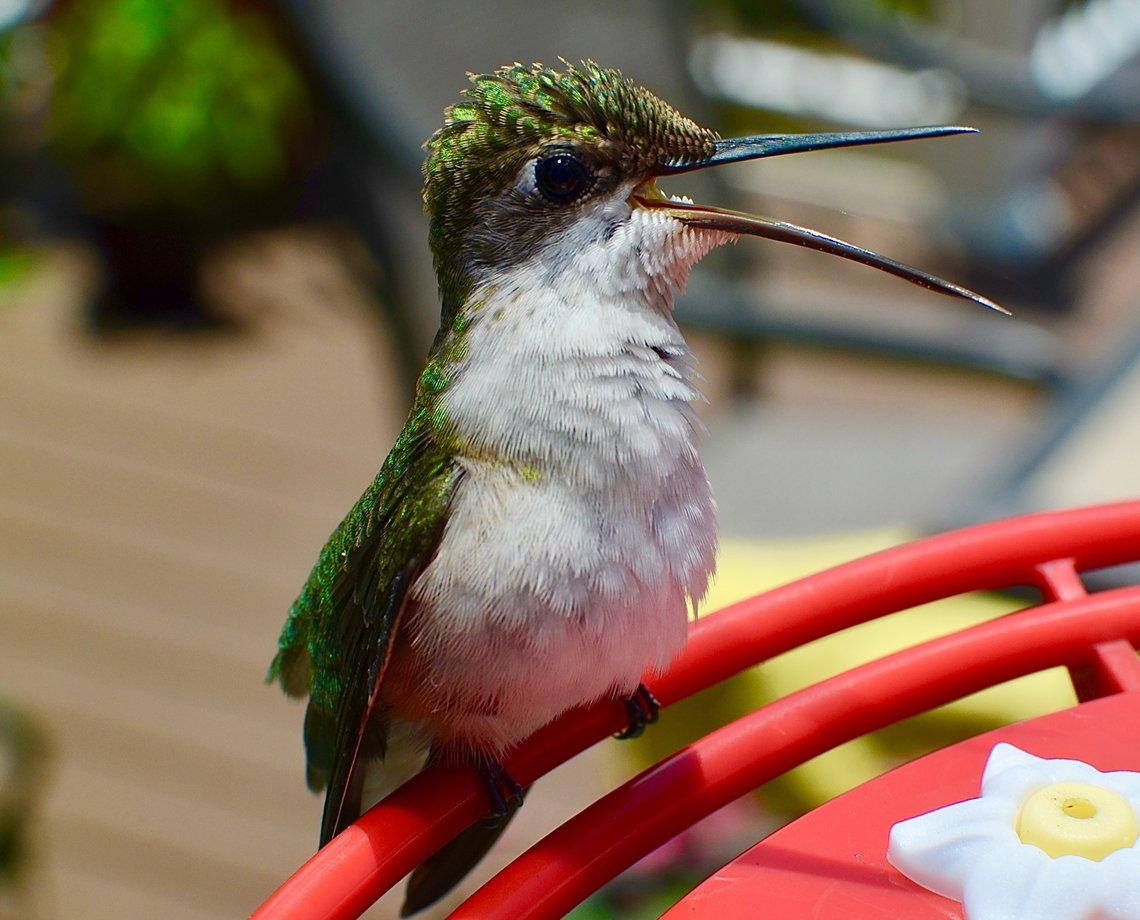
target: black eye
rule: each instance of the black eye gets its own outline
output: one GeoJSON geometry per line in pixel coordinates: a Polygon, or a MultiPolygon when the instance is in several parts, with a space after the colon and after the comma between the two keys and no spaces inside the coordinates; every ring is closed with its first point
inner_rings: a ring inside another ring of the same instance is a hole
{"type": "Polygon", "coordinates": [[[564,151],[560,151],[543,157],[535,163],[535,180],[538,188],[547,199],[555,203],[569,203],[588,191],[592,183],[591,175],[583,163],[572,154],[564,151]]]}

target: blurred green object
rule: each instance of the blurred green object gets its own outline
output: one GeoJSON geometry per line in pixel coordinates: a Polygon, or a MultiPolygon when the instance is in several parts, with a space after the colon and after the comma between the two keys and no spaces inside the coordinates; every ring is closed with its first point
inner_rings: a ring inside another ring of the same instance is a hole
{"type": "Polygon", "coordinates": [[[203,258],[219,244],[239,234],[292,219],[298,208],[305,182],[321,160],[325,138],[320,111],[303,69],[296,62],[291,34],[271,0],[55,0],[45,19],[53,79],[47,116],[47,150],[63,169],[75,223],[98,248],[105,269],[104,286],[90,307],[89,326],[100,333],[156,325],[182,330],[209,329],[233,324],[201,295],[199,273],[203,258]]]}
{"type": "Polygon", "coordinates": [[[67,0],[52,16],[58,72],[53,97],[51,129],[57,151],[71,172],[85,205],[93,210],[115,212],[172,207],[205,217],[233,211],[235,205],[268,193],[288,176],[291,147],[305,127],[309,103],[306,89],[268,19],[254,8],[231,8],[221,0],[67,0]]]}
{"type": "Polygon", "coordinates": [[[46,781],[49,746],[44,733],[33,719],[21,709],[0,699],[0,916],[23,916],[19,908],[29,890],[28,875],[32,861],[32,826],[46,781]]]}
{"type": "Polygon", "coordinates": [[[6,250],[0,249],[0,306],[4,306],[2,296],[9,288],[14,286],[27,276],[35,261],[35,256],[28,252],[20,250],[6,250]]]}

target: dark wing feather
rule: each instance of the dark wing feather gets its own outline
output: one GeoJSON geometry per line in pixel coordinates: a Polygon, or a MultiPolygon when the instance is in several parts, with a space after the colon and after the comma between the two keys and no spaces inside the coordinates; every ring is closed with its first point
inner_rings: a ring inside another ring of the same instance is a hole
{"type": "Polygon", "coordinates": [[[288,692],[310,694],[304,732],[310,788],[327,790],[321,845],[359,816],[362,764],[384,756],[386,721],[377,703],[393,640],[408,600],[408,589],[435,552],[460,471],[432,436],[426,409],[414,412],[376,478],[326,543],[285,625],[269,676],[280,679],[288,692]]]}
{"type": "Polygon", "coordinates": [[[323,813],[320,842],[321,847],[360,816],[362,803],[363,764],[384,758],[388,723],[377,707],[381,686],[392,652],[392,641],[398,630],[408,603],[407,588],[424,564],[423,557],[416,557],[393,580],[392,588],[385,598],[373,592],[354,596],[355,612],[346,618],[365,626],[348,646],[357,652],[348,659],[350,675],[362,677],[358,686],[349,685],[336,720],[336,733],[323,813]]]}
{"type": "Polygon", "coordinates": [[[336,733],[321,830],[321,846],[360,816],[363,772],[359,767],[384,756],[387,728],[383,712],[378,707],[381,686],[391,655],[393,641],[409,602],[408,589],[431,558],[438,543],[459,471],[445,459],[419,456],[414,470],[404,465],[404,475],[390,486],[381,521],[377,522],[369,539],[346,554],[343,567],[345,585],[339,593],[336,614],[345,683],[336,715],[336,733]]]}

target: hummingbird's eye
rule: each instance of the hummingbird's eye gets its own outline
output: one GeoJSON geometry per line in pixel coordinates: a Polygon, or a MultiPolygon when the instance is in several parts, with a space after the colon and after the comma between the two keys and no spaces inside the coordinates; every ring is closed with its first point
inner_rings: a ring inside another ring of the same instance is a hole
{"type": "Polygon", "coordinates": [[[592,186],[592,177],[584,164],[570,152],[560,151],[540,158],[535,164],[535,182],[538,188],[547,199],[558,204],[569,203],[584,194],[592,186]]]}

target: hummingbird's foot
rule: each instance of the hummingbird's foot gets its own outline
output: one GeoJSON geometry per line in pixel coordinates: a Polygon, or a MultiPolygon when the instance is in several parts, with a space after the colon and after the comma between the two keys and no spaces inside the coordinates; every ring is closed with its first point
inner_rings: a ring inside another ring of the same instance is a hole
{"type": "Polygon", "coordinates": [[[657,722],[659,715],[660,706],[659,702],[652,692],[642,682],[632,696],[624,700],[629,720],[628,726],[613,737],[624,740],[640,737],[646,726],[657,722]]]}
{"type": "Polygon", "coordinates": [[[493,829],[505,824],[513,814],[523,803],[525,790],[504,768],[497,760],[488,758],[479,765],[479,772],[487,791],[491,806],[489,813],[482,820],[483,826],[493,829]]]}

